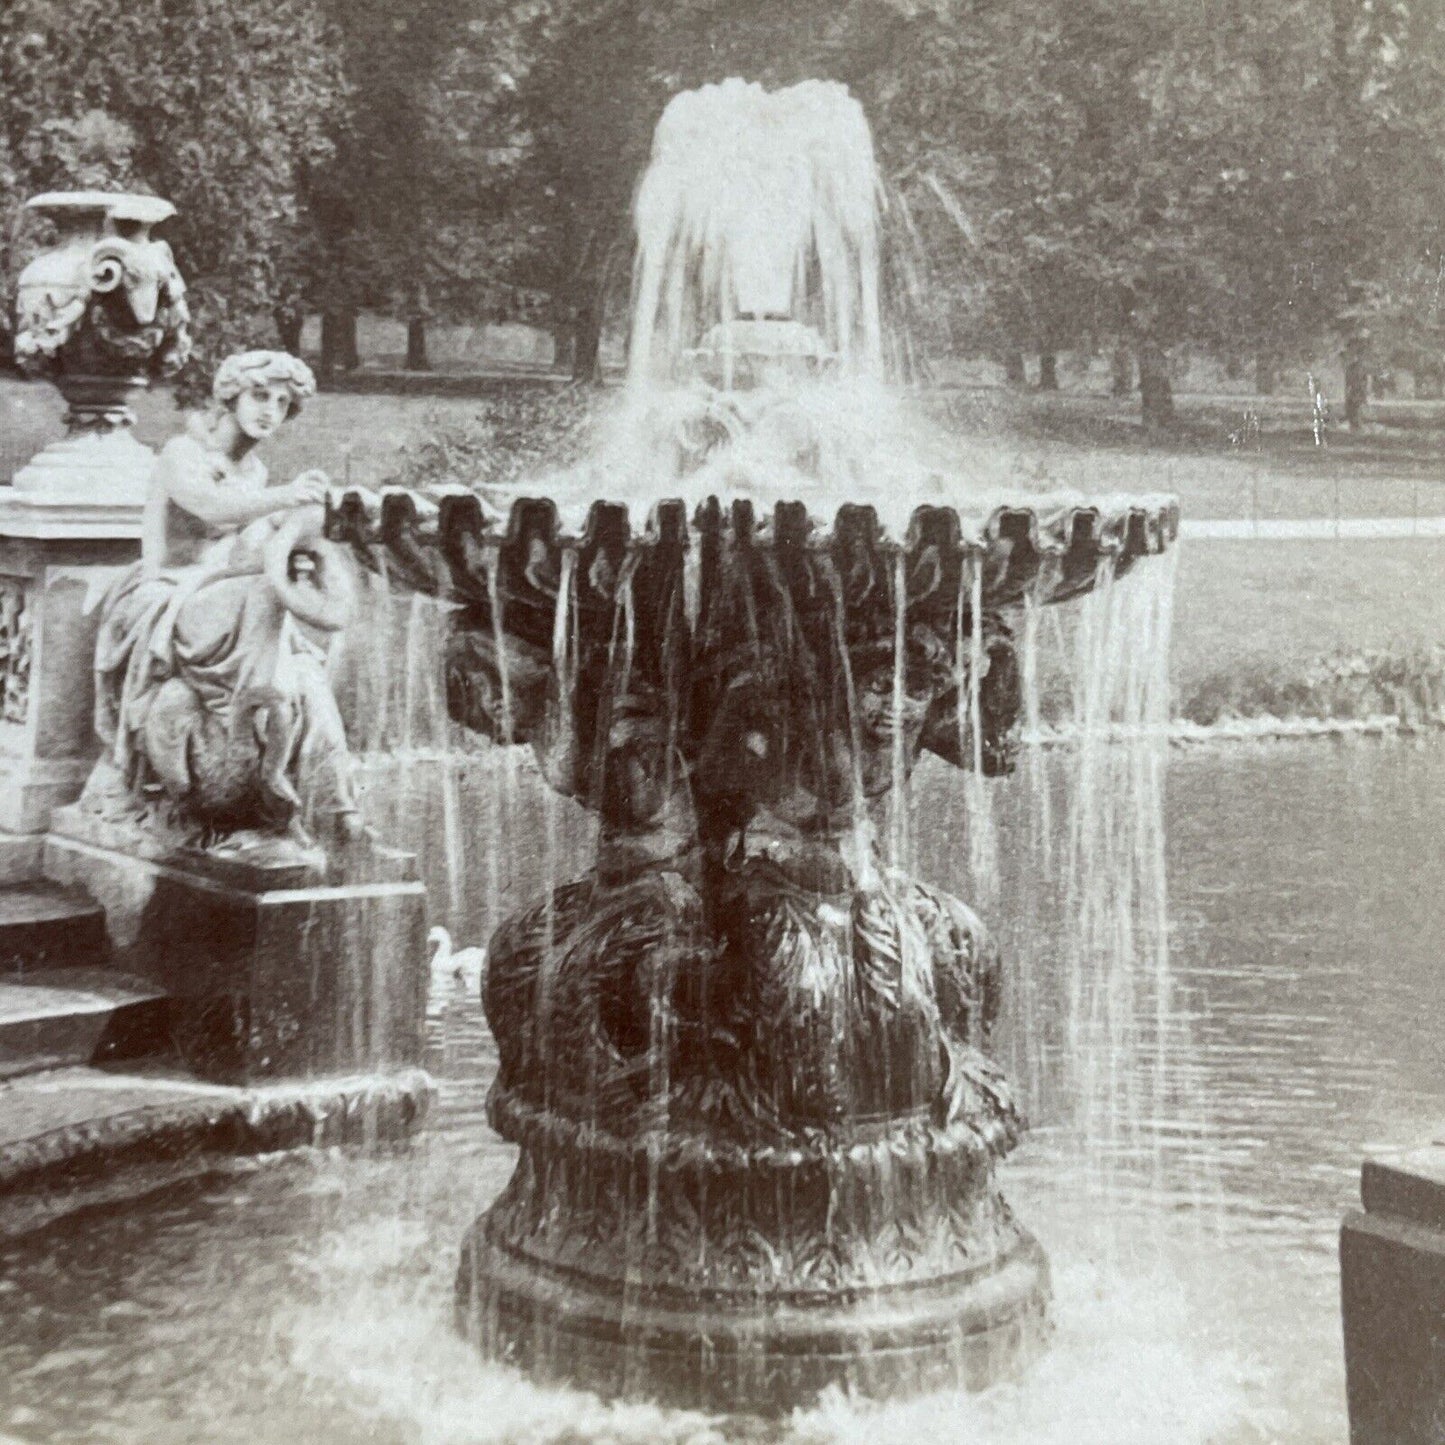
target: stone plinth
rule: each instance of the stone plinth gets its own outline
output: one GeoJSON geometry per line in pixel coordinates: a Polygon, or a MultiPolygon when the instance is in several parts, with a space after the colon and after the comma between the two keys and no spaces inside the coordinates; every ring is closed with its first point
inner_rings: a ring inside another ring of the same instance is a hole
{"type": "Polygon", "coordinates": [[[107,527],[136,513],[143,506],[155,457],[151,449],[138,441],[126,427],[109,430],[83,431],[48,444],[18,471],[13,480],[15,500],[40,517],[68,517],[93,527],[107,527]]]}
{"type": "Polygon", "coordinates": [[[111,579],[139,555],[140,510],[139,506],[0,488],[0,845],[0,882],[31,874],[52,810],[77,798],[99,751],[94,729],[93,660],[99,618],[96,604],[111,579]]]}
{"type": "Polygon", "coordinates": [[[421,1126],[436,1091],[427,1074],[415,1069],[392,1075],[288,1082],[240,1090],[153,1071],[131,1075],[88,1068],[64,1068],[0,1083],[0,1240],[20,1236],[83,1209],[114,1205],[208,1170],[227,1157],[305,1147],[372,1146],[379,1142],[405,1139],[421,1126]]]}
{"type": "Polygon", "coordinates": [[[158,984],[172,996],[174,1040],[185,1062],[203,1077],[235,1081],[416,1064],[422,1057],[426,983],[425,892],[411,856],[368,844],[323,868],[273,857],[220,857],[194,850],[146,856],[128,836],[80,805],[58,811],[45,844],[44,871],[56,881],[84,885],[106,910],[115,967],[158,984]]]}
{"type": "Polygon", "coordinates": [[[1445,1436],[1445,1144],[1438,1143],[1405,1154],[1366,1161],[1362,1170],[1363,1211],[1350,1214],[1342,1226],[1340,1249],[1345,1359],[1352,1445],[1437,1445],[1445,1436]]]}

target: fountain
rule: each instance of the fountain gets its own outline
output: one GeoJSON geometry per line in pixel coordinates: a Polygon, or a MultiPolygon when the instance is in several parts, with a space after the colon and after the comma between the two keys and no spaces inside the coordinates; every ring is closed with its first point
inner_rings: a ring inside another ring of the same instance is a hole
{"type": "Polygon", "coordinates": [[[503,745],[531,743],[549,787],[598,815],[596,865],[503,923],[492,937],[483,1000],[501,1060],[488,1115],[521,1152],[512,1180],[467,1236],[457,1286],[457,1320],[489,1356],[602,1391],[733,1410],[784,1411],[835,1384],[871,1396],[989,1383],[1019,1371],[1047,1336],[1048,1263],[994,1185],[994,1163],[1020,1139],[1024,1121],[986,1047],[1002,984],[999,962],[974,911],[908,875],[907,782],[925,752],[989,778],[1012,769],[1022,693],[1011,615],[1023,604],[1059,604],[1116,578],[1175,539],[1178,512],[1170,498],[1003,497],[932,463],[885,384],[878,291],[879,183],[863,111],[841,86],[813,82],[774,94],[736,80],[676,97],[663,115],[636,207],[639,240],[628,382],[613,430],[590,462],[529,494],[466,490],[342,497],[326,525],[393,585],[448,599],[447,698],[452,717],[503,745]]]}

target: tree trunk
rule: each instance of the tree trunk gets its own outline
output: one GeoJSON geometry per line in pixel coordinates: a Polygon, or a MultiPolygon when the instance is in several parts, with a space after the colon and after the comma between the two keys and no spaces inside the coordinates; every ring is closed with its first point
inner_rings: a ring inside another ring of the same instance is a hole
{"type": "Polygon", "coordinates": [[[1138,349],[1139,379],[1142,421],[1147,429],[1166,429],[1173,426],[1175,416],[1167,355],[1162,347],[1151,338],[1141,342],[1138,349]]]}
{"type": "Polygon", "coordinates": [[[1056,354],[1050,351],[1040,352],[1040,373],[1039,390],[1055,392],[1059,390],[1059,386],[1057,374],[1057,359],[1056,354]]]}
{"type": "Polygon", "coordinates": [[[409,318],[407,324],[407,340],[404,367],[407,371],[427,371],[431,369],[427,353],[427,342],[426,321],[424,317],[417,315],[409,318]]]}
{"type": "Polygon", "coordinates": [[[361,363],[358,340],[358,317],[355,309],[348,309],[341,314],[342,330],[342,349],[341,364],[344,370],[351,371],[358,369],[361,363]]]}
{"type": "Polygon", "coordinates": [[[1006,355],[1004,360],[1006,383],[1009,387],[1023,388],[1027,382],[1024,356],[1020,351],[1011,350],[1006,355]]]}
{"type": "Polygon", "coordinates": [[[305,318],[304,310],[298,307],[279,306],[275,309],[274,317],[278,338],[281,349],[293,355],[300,355],[305,318]]]}
{"type": "Polygon", "coordinates": [[[554,322],[548,327],[553,341],[553,355],[552,366],[554,370],[565,371],[570,375],[572,371],[575,343],[576,339],[575,328],[570,322],[554,322]]]}
{"type": "Polygon", "coordinates": [[[1347,346],[1344,365],[1345,383],[1344,410],[1346,423],[1352,432],[1359,429],[1368,397],[1368,371],[1363,357],[1357,349],[1347,346]]]}
{"type": "Polygon", "coordinates": [[[322,376],[330,376],[340,368],[340,339],[338,314],[332,311],[326,311],[322,313],[321,324],[319,368],[322,376]]]}
{"type": "Polygon", "coordinates": [[[1134,389],[1134,372],[1133,357],[1129,346],[1121,343],[1114,348],[1111,357],[1111,395],[1117,398],[1128,397],[1134,389]]]}
{"type": "Polygon", "coordinates": [[[576,381],[592,381],[598,378],[602,318],[601,307],[594,302],[590,301],[578,307],[574,328],[572,378],[576,381]]]}
{"type": "Polygon", "coordinates": [[[1262,350],[1256,353],[1255,364],[1255,392],[1262,396],[1270,396],[1274,394],[1277,381],[1277,359],[1267,351],[1262,350]]]}
{"type": "Polygon", "coordinates": [[[357,339],[357,316],[353,309],[323,312],[322,326],[320,367],[323,374],[330,374],[336,370],[348,371],[355,370],[360,364],[357,339]]]}

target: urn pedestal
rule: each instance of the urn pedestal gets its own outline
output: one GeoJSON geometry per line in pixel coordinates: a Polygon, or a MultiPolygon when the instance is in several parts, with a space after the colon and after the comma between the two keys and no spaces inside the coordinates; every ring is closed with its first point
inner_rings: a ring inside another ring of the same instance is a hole
{"type": "Polygon", "coordinates": [[[489,1357],[517,1363],[535,1377],[678,1405],[779,1415],[834,1386],[876,1396],[991,1384],[1022,1371],[1047,1338],[1048,1262],[999,1192],[994,1166],[1020,1138],[1024,1121],[987,1051],[1002,975],[982,922],[964,902],[919,880],[878,844],[876,824],[925,752],[991,777],[1011,771],[1020,717],[1020,672],[1005,609],[1069,600],[1167,548],[1178,530],[1169,498],[1098,508],[1063,499],[972,515],[952,506],[921,506],[890,530],[871,506],[847,504],[829,518],[788,500],[761,516],[749,501],[598,502],[570,517],[548,498],[520,498],[500,517],[466,494],[430,501],[394,492],[374,511],[355,493],[332,507],[327,528],[390,585],[450,601],[446,696],[453,720],[500,743],[531,743],[547,784],[598,815],[596,863],[513,914],[490,937],[483,1002],[500,1058],[487,1118],[520,1151],[515,1175],[465,1237],[457,1283],[457,1325],[489,1357]]]}
{"type": "Polygon", "coordinates": [[[48,193],[29,200],[25,209],[52,222],[54,240],[22,270],[16,289],[15,355],[22,372],[50,380],[68,402],[66,437],[43,448],[0,491],[0,881],[34,874],[52,810],[77,798],[95,760],[93,661],[98,622],[95,606],[117,571],[138,558],[142,511],[155,455],[133,437],[128,395],[181,365],[190,349],[184,286],[166,242],[151,238],[150,229],[175,213],[171,204],[154,196],[82,191],[48,193]]]}
{"type": "Polygon", "coordinates": [[[140,522],[137,508],[43,505],[37,508],[9,489],[0,488],[0,883],[36,875],[40,859],[40,846],[54,809],[77,799],[99,752],[94,729],[93,665],[98,619],[95,604],[112,578],[138,557],[140,522]]]}

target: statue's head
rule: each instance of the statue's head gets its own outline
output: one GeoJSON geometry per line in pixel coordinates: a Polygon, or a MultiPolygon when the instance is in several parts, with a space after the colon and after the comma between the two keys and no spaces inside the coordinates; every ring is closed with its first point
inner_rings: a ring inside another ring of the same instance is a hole
{"type": "Polygon", "coordinates": [[[254,350],[230,355],[218,368],[213,382],[212,393],[215,403],[233,414],[245,432],[258,439],[298,413],[304,401],[316,392],[316,381],[310,368],[300,359],[282,351],[254,350]]]}

